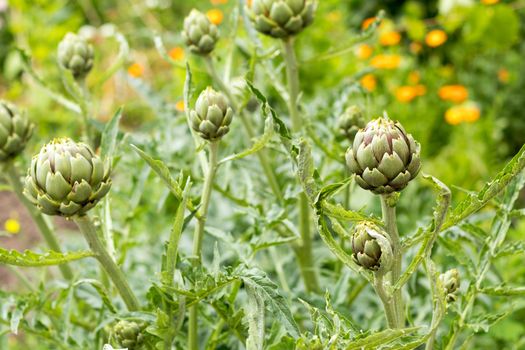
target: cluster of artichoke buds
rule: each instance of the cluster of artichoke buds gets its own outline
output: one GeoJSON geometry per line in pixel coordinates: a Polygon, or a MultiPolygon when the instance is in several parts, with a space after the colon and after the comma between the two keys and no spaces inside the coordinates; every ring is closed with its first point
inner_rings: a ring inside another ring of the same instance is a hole
{"type": "Polygon", "coordinates": [[[393,255],[391,242],[388,236],[383,230],[373,223],[363,221],[356,225],[351,241],[352,245],[353,258],[358,265],[370,270],[378,272],[385,272],[390,270],[392,263],[393,255]]]}
{"type": "Polygon", "coordinates": [[[353,141],[358,131],[366,125],[362,109],[355,105],[345,108],[345,111],[340,116],[338,120],[338,128],[342,136],[349,140],[351,142],[353,141]]]}
{"type": "Polygon", "coordinates": [[[75,79],[80,79],[86,76],[92,70],[94,59],[94,51],[92,45],[78,35],[69,32],[58,45],[58,63],[64,68],[70,71],[75,79]]]}
{"type": "Polygon", "coordinates": [[[213,51],[219,38],[219,32],[217,27],[215,24],[211,23],[207,16],[201,12],[195,9],[194,8],[184,20],[183,30],[182,34],[187,46],[192,53],[202,55],[206,55],[213,51]]]}
{"type": "Polygon", "coordinates": [[[88,145],[81,143],[77,143],[67,138],[61,138],[44,145],[39,153],[33,157],[25,182],[24,195],[45,214],[69,217],[76,215],[81,216],[96,205],[108,192],[111,186],[110,171],[109,166],[105,166],[102,160],[92,151],[88,145]]]}
{"type": "Polygon", "coordinates": [[[226,97],[221,93],[214,90],[210,87],[201,92],[196,102],[195,110],[190,111],[190,117],[191,127],[204,139],[210,141],[216,141],[220,139],[229,132],[229,126],[232,120],[233,115],[233,111],[228,102],[226,97]]]}
{"type": "Polygon", "coordinates": [[[358,131],[355,137],[352,147],[346,151],[346,162],[351,172],[355,174],[355,179],[359,186],[376,194],[387,194],[404,189],[408,184],[419,172],[421,166],[420,159],[420,146],[411,135],[406,133],[402,125],[387,118],[378,118],[368,123],[365,128],[358,131]]]}
{"type": "Polygon", "coordinates": [[[257,31],[269,36],[276,38],[287,38],[299,33],[313,22],[316,5],[315,0],[253,0],[248,6],[248,10],[249,16],[253,23],[257,31]]]}
{"type": "Polygon", "coordinates": [[[115,337],[116,342],[122,347],[126,348],[129,350],[135,350],[139,349],[142,345],[144,340],[143,332],[143,328],[138,323],[130,321],[122,320],[113,326],[113,330],[115,337]]]}
{"type": "Polygon", "coordinates": [[[0,161],[4,161],[16,157],[25,147],[32,134],[34,126],[29,120],[25,113],[19,111],[16,106],[6,101],[0,100],[0,161]]]}
{"type": "Polygon", "coordinates": [[[452,302],[456,301],[457,297],[456,293],[460,286],[460,280],[459,273],[457,269],[451,269],[442,274],[440,274],[439,278],[443,286],[446,297],[447,302],[452,302]]]}

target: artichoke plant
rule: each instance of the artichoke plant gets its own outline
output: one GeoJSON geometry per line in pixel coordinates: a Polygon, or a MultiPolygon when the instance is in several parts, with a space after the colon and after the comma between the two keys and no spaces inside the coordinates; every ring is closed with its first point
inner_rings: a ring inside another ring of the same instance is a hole
{"type": "Polygon", "coordinates": [[[6,101],[0,100],[0,161],[4,161],[16,157],[25,147],[27,142],[32,135],[34,125],[30,122],[25,113],[19,111],[16,106],[6,101]]]}
{"type": "Polygon", "coordinates": [[[94,58],[94,51],[92,45],[78,35],[69,32],[58,45],[58,61],[61,66],[71,72],[76,80],[84,77],[89,73],[93,66],[94,58]]]}
{"type": "Polygon", "coordinates": [[[457,299],[456,292],[459,288],[460,284],[460,280],[459,273],[457,269],[451,269],[440,275],[439,278],[443,285],[446,298],[448,302],[452,302],[457,299]]]}
{"type": "Polygon", "coordinates": [[[24,195],[45,214],[69,217],[76,215],[81,216],[96,205],[100,199],[106,195],[111,187],[110,170],[96,154],[85,144],[75,142],[67,138],[61,138],[44,145],[39,153],[33,157],[25,182],[24,195]]]}
{"type": "Polygon", "coordinates": [[[316,5],[315,0],[253,0],[248,6],[248,13],[257,31],[269,36],[276,38],[287,38],[297,34],[313,22],[316,5]]]}
{"type": "Polygon", "coordinates": [[[392,262],[392,248],[391,243],[386,233],[373,223],[366,222],[362,222],[356,225],[351,241],[354,261],[360,266],[373,271],[386,271],[390,269],[392,262]]]}
{"type": "Polygon", "coordinates": [[[120,320],[113,328],[115,339],[119,346],[132,350],[140,349],[143,343],[142,327],[135,322],[120,320]]]}
{"type": "Polygon", "coordinates": [[[207,55],[214,49],[219,37],[219,32],[217,26],[209,21],[206,15],[195,9],[193,9],[188,16],[184,19],[183,30],[182,34],[186,44],[190,51],[190,52],[201,55],[207,55]]]}
{"type": "Polygon", "coordinates": [[[195,109],[190,112],[190,117],[191,127],[204,139],[210,141],[215,141],[221,139],[225,134],[229,132],[229,126],[232,120],[233,114],[233,110],[229,105],[226,97],[222,93],[214,91],[211,87],[207,87],[199,96],[196,102],[195,109]]]}
{"type": "Polygon", "coordinates": [[[359,107],[354,105],[345,109],[345,110],[338,120],[338,128],[340,131],[341,135],[348,139],[349,141],[353,141],[358,131],[365,126],[365,122],[362,109],[359,107]]]}
{"type": "Polygon", "coordinates": [[[378,194],[387,194],[404,189],[413,178],[420,172],[420,146],[411,135],[406,133],[402,125],[387,118],[379,118],[368,123],[365,128],[357,132],[352,147],[346,151],[346,162],[351,172],[355,174],[356,182],[363,188],[378,194]]]}

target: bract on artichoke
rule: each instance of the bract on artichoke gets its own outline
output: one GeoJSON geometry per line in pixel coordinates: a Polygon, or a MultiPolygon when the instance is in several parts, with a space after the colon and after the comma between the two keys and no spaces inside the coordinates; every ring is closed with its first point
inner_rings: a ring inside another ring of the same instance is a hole
{"type": "Polygon", "coordinates": [[[219,32],[217,26],[211,22],[206,15],[195,9],[194,8],[184,20],[184,26],[182,34],[186,44],[190,51],[190,52],[201,55],[206,55],[213,51],[219,38],[219,32]]]}
{"type": "Polygon", "coordinates": [[[379,118],[368,123],[365,128],[357,132],[352,147],[346,151],[346,162],[351,172],[355,174],[356,182],[363,188],[378,194],[387,194],[404,189],[408,184],[419,172],[421,166],[420,159],[420,146],[411,135],[406,133],[402,125],[387,118],[379,118]]]}
{"type": "Polygon", "coordinates": [[[358,131],[366,125],[362,109],[355,105],[354,105],[345,109],[345,110],[338,120],[338,127],[342,135],[343,136],[350,141],[353,141],[358,131]]]}
{"type": "Polygon", "coordinates": [[[25,147],[32,134],[34,126],[29,120],[25,113],[19,111],[15,105],[6,101],[0,100],[0,161],[4,161],[17,156],[25,147]]]}
{"type": "Polygon", "coordinates": [[[33,157],[25,182],[24,195],[44,213],[48,215],[56,215],[68,217],[76,215],[83,215],[97,204],[99,200],[107,194],[111,186],[110,171],[109,167],[104,165],[103,161],[85,144],[77,143],[67,138],[61,138],[44,145],[39,153],[33,157]]]}
{"type": "Polygon", "coordinates": [[[443,285],[446,298],[448,302],[452,302],[457,299],[456,292],[459,288],[460,284],[460,280],[459,273],[457,269],[451,269],[440,275],[439,278],[443,285]]]}
{"type": "Polygon", "coordinates": [[[351,240],[352,245],[353,257],[357,264],[367,269],[374,271],[386,271],[390,269],[392,261],[392,248],[391,243],[386,233],[373,223],[366,222],[362,222],[357,224],[351,240]]]}
{"type": "Polygon", "coordinates": [[[253,0],[248,7],[248,13],[257,31],[269,36],[276,38],[286,38],[297,34],[313,22],[316,5],[315,0],[253,0]]]}
{"type": "Polygon", "coordinates": [[[192,128],[204,139],[210,141],[215,141],[221,139],[225,134],[229,132],[229,126],[232,120],[233,115],[233,111],[228,102],[226,97],[221,93],[216,91],[209,87],[200,94],[196,102],[195,109],[190,112],[190,119],[192,128]]]}
{"type": "Polygon", "coordinates": [[[92,45],[78,35],[69,32],[58,45],[58,63],[64,68],[71,71],[75,79],[86,77],[85,76],[89,73],[93,66],[94,58],[94,51],[92,45]]]}
{"type": "Polygon", "coordinates": [[[120,320],[113,328],[115,339],[120,346],[129,350],[137,350],[142,346],[144,337],[142,333],[142,327],[138,323],[130,321],[120,320]]]}

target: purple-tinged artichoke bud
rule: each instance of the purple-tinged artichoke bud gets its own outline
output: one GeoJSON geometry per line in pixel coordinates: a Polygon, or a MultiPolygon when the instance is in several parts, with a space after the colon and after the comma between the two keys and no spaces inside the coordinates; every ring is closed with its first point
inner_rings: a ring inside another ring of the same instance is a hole
{"type": "Polygon", "coordinates": [[[385,232],[375,224],[368,222],[361,222],[356,225],[351,241],[352,245],[353,257],[355,261],[358,265],[370,270],[378,272],[386,272],[391,268],[393,255],[391,242],[385,232]]]}

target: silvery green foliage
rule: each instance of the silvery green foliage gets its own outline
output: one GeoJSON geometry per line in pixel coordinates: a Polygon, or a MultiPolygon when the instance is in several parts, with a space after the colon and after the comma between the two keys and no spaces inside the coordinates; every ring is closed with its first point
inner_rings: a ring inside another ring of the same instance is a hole
{"type": "Polygon", "coordinates": [[[233,111],[226,98],[223,94],[214,90],[210,86],[199,95],[195,105],[195,109],[190,112],[191,127],[204,139],[210,141],[217,141],[230,131],[229,126],[233,117],[233,111]]]}
{"type": "Polygon", "coordinates": [[[32,135],[34,126],[29,120],[26,114],[18,109],[15,105],[3,100],[0,100],[0,161],[4,161],[17,156],[25,147],[27,142],[32,135]]]}
{"type": "Polygon", "coordinates": [[[219,32],[217,26],[210,21],[205,14],[195,9],[194,8],[184,20],[184,28],[182,32],[182,35],[189,50],[193,53],[201,55],[206,55],[213,51],[219,38],[219,32]]]}
{"type": "Polygon", "coordinates": [[[93,66],[94,56],[94,51],[92,45],[88,43],[85,39],[73,33],[68,33],[58,45],[58,63],[64,68],[70,71],[75,78],[82,78],[90,72],[93,66]]]}
{"type": "Polygon", "coordinates": [[[313,22],[316,5],[315,0],[254,0],[248,7],[249,11],[249,15],[257,31],[275,38],[286,38],[298,34],[313,22]]]}
{"type": "Polygon", "coordinates": [[[356,182],[363,188],[378,194],[387,194],[404,189],[413,178],[417,176],[421,167],[420,156],[420,146],[411,135],[406,132],[401,124],[386,118],[378,118],[368,123],[365,128],[359,131],[356,135],[352,147],[346,151],[346,162],[351,172],[355,174],[356,182]]]}
{"type": "Polygon", "coordinates": [[[77,143],[66,137],[54,140],[43,146],[40,152],[33,157],[25,182],[24,195],[45,214],[64,216],[83,215],[97,204],[99,200],[107,194],[111,186],[110,170],[97,155],[93,152],[89,146],[83,143],[77,143]]]}

